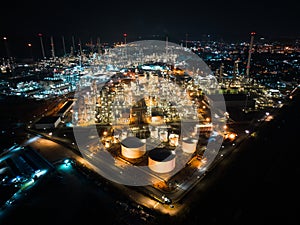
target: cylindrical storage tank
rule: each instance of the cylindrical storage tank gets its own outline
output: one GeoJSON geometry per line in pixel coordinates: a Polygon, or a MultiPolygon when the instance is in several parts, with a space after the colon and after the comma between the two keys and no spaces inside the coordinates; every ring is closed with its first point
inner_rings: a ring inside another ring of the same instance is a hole
{"type": "Polygon", "coordinates": [[[184,138],[182,141],[182,150],[187,153],[194,153],[196,151],[197,141],[196,139],[190,138],[184,138]]]}
{"type": "Polygon", "coordinates": [[[151,137],[154,138],[158,138],[158,129],[152,129],[150,132],[151,137]]]}
{"type": "Polygon", "coordinates": [[[146,131],[148,130],[144,131],[141,131],[137,133],[136,132],[136,136],[139,140],[140,139],[141,142],[146,143],[148,137],[149,139],[150,135],[150,131],[146,131]]]}
{"type": "Polygon", "coordinates": [[[151,123],[154,124],[161,124],[165,121],[163,121],[163,117],[161,116],[152,116],[151,119],[151,123]]]}
{"type": "Polygon", "coordinates": [[[120,135],[120,139],[122,142],[125,138],[126,140],[127,135],[128,135],[127,131],[122,131],[120,135]]]}
{"type": "Polygon", "coordinates": [[[168,131],[162,130],[159,132],[159,138],[161,142],[167,142],[168,140],[168,131]]]}
{"type": "Polygon", "coordinates": [[[171,171],[175,168],[175,163],[176,155],[172,153],[172,151],[162,148],[156,148],[150,151],[149,150],[148,159],[148,165],[151,170],[158,173],[167,173],[171,171]]]}
{"type": "Polygon", "coordinates": [[[173,133],[169,135],[169,145],[172,146],[178,146],[179,136],[180,135],[176,134],[173,133]]]}
{"type": "Polygon", "coordinates": [[[144,155],[146,151],[146,144],[140,141],[140,139],[131,136],[126,138],[121,142],[121,154],[126,157],[131,159],[138,158],[144,155]]]}

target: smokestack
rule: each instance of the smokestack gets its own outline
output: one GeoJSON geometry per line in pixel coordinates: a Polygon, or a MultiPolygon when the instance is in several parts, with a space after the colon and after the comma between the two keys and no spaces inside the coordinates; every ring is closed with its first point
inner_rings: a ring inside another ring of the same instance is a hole
{"type": "Polygon", "coordinates": [[[256,33],[255,32],[251,32],[251,38],[249,48],[248,58],[246,70],[246,77],[249,78],[250,67],[251,55],[253,51],[253,45],[254,37],[256,33]]]}
{"type": "Polygon", "coordinates": [[[62,42],[63,46],[64,56],[66,56],[66,50],[65,43],[64,36],[62,36],[62,42]]]}
{"type": "Polygon", "coordinates": [[[101,54],[101,48],[100,39],[98,36],[97,41],[97,46],[98,54],[101,54]]]}
{"type": "Polygon", "coordinates": [[[42,36],[43,36],[40,32],[38,35],[40,39],[41,48],[42,54],[43,59],[45,59],[45,55],[44,48],[43,40],[42,36]]]}
{"type": "Polygon", "coordinates": [[[53,37],[51,35],[51,48],[52,58],[55,59],[54,45],[53,37]]]}
{"type": "Polygon", "coordinates": [[[72,37],[72,43],[74,53],[76,51],[75,44],[75,40],[73,35],[72,37]]]}

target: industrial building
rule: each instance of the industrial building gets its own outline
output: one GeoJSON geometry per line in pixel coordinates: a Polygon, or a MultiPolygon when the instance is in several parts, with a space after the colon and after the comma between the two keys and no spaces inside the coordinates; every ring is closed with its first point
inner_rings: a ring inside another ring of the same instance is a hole
{"type": "Polygon", "coordinates": [[[40,117],[42,118],[35,123],[35,128],[38,129],[49,129],[56,128],[61,121],[61,120],[60,116],[47,116],[43,117],[40,117]]]}
{"type": "Polygon", "coordinates": [[[71,109],[74,104],[74,101],[72,100],[68,100],[68,101],[64,103],[64,104],[57,113],[58,116],[63,117],[65,116],[67,112],[71,109]]]}

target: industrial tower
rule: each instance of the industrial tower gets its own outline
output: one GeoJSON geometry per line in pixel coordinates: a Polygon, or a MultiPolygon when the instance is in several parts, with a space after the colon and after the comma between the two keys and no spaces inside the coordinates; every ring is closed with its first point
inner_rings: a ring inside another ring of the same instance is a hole
{"type": "Polygon", "coordinates": [[[45,55],[44,47],[43,40],[42,36],[43,36],[40,32],[38,35],[40,39],[41,48],[43,60],[44,59],[46,58],[45,55]]]}
{"type": "Polygon", "coordinates": [[[251,38],[249,47],[248,58],[246,69],[246,77],[247,79],[251,78],[249,76],[250,67],[251,55],[253,51],[253,45],[254,37],[256,34],[256,32],[251,32],[251,38]]]}
{"type": "Polygon", "coordinates": [[[55,59],[55,55],[54,46],[53,36],[52,35],[50,41],[51,39],[51,54],[53,59],[55,59]]]}

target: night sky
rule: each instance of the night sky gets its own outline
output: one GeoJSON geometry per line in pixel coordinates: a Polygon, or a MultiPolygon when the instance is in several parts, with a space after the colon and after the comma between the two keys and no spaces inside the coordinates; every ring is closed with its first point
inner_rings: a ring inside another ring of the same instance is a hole
{"type": "Polygon", "coordinates": [[[168,2],[155,0],[151,1],[139,1],[135,2],[125,1],[80,1],[60,0],[44,1],[31,0],[18,2],[6,1],[7,6],[1,5],[0,19],[1,37],[8,36],[12,50],[26,48],[26,43],[34,43],[38,45],[38,33],[42,33],[49,43],[51,35],[61,43],[61,36],[65,37],[67,47],[71,42],[71,37],[79,38],[84,42],[100,38],[101,42],[115,42],[123,40],[123,32],[128,34],[127,42],[142,39],[152,39],[156,37],[162,38],[167,35],[170,41],[177,42],[185,39],[187,33],[190,40],[199,40],[209,33],[213,39],[222,39],[226,41],[248,41],[250,31],[256,31],[259,36],[267,38],[288,37],[299,37],[300,7],[296,0],[276,1],[263,1],[259,0],[245,1],[178,1],[168,2]]]}

